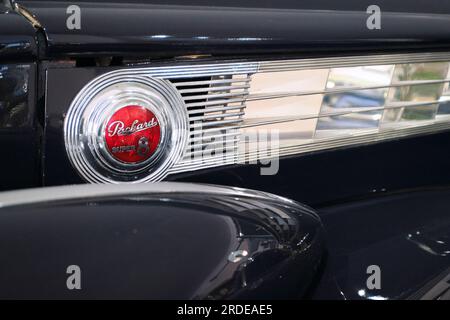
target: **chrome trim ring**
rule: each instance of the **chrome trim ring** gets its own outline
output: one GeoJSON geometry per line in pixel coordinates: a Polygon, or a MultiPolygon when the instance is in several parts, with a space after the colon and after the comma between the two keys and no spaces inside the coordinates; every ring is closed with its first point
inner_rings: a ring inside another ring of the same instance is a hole
{"type": "Polygon", "coordinates": [[[64,135],[67,153],[72,164],[84,179],[93,183],[113,183],[128,182],[133,183],[157,181],[163,179],[170,168],[182,158],[188,138],[188,118],[186,108],[182,99],[177,90],[168,81],[151,77],[142,77],[131,74],[111,72],[88,83],[75,98],[69,108],[64,125],[64,135]],[[148,159],[139,163],[125,163],[113,157],[105,146],[104,127],[111,115],[119,109],[130,104],[135,104],[144,107],[154,113],[158,120],[161,130],[161,139],[155,153],[148,159]]]}

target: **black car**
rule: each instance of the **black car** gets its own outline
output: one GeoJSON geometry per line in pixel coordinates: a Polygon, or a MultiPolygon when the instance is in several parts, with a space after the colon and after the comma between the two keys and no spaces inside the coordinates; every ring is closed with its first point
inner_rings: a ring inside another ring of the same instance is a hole
{"type": "Polygon", "coordinates": [[[450,158],[450,5],[439,1],[344,1],[180,1],[176,0],[40,1],[0,0],[0,299],[42,298],[233,299],[450,299],[450,171],[448,165],[450,158]]]}

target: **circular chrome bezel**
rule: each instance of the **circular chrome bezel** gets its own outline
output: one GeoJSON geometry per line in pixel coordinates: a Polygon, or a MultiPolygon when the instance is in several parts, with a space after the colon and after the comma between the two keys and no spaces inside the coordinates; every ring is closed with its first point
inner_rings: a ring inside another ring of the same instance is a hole
{"type": "Polygon", "coordinates": [[[65,119],[64,128],[64,135],[67,154],[72,164],[86,181],[97,183],[113,183],[128,182],[132,183],[156,181],[162,180],[167,174],[169,168],[180,160],[186,147],[188,136],[188,115],[182,98],[173,85],[168,81],[148,76],[135,76],[122,73],[116,75],[112,72],[91,81],[80,91],[71,104],[65,119]],[[158,120],[161,132],[161,137],[157,148],[152,156],[144,161],[135,163],[127,163],[113,157],[107,149],[105,141],[105,125],[113,114],[118,110],[129,105],[138,105],[150,110],[158,120]]]}

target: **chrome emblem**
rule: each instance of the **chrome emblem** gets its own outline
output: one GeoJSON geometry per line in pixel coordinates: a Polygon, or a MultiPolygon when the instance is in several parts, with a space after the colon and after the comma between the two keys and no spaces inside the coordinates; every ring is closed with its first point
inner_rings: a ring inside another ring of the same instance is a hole
{"type": "Polygon", "coordinates": [[[119,71],[113,71],[95,79],[84,87],[72,102],[65,119],[64,128],[64,135],[68,157],[81,176],[87,181],[95,183],[148,182],[162,180],[167,174],[169,169],[181,159],[186,148],[189,132],[187,111],[182,98],[176,89],[169,81],[147,76],[135,76],[119,71]]]}

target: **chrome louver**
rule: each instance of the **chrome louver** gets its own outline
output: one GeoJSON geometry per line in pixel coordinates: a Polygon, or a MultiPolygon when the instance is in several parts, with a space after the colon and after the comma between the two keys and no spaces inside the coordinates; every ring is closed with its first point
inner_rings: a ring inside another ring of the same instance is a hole
{"type": "MultiPolygon", "coordinates": [[[[166,172],[171,174],[225,165],[352,145],[362,144],[411,135],[450,129],[450,83],[449,53],[406,54],[272,61],[199,64],[125,69],[111,72],[98,78],[109,79],[119,76],[158,78],[168,81],[176,89],[184,103],[187,114],[189,131],[184,153],[166,172]],[[264,145],[259,143],[263,136],[264,145]]],[[[94,81],[85,87],[85,91],[92,87],[109,84],[94,81]]],[[[78,108],[76,100],[70,108],[78,108]]]]}
{"type": "Polygon", "coordinates": [[[189,116],[190,129],[189,140],[184,157],[172,170],[177,171],[184,171],[194,167],[208,165],[205,163],[214,162],[219,157],[222,164],[234,164],[233,157],[226,157],[226,155],[237,155],[241,127],[245,113],[245,101],[247,97],[251,78],[248,72],[257,70],[242,69],[243,73],[238,72],[230,74],[213,76],[208,80],[193,81],[189,79],[185,81],[172,81],[182,96],[189,116]],[[212,154],[205,157],[206,152],[214,153],[220,151],[221,155],[212,154]]]}
{"type": "MultiPolygon", "coordinates": [[[[184,96],[189,91],[181,90],[189,114],[198,116],[190,118],[197,123],[191,126],[191,139],[184,158],[169,171],[172,173],[255,160],[276,155],[282,156],[338,147],[365,143],[446,129],[450,127],[449,65],[450,54],[415,54],[333,58],[258,62],[254,70],[245,70],[241,64],[234,64],[235,70],[232,74],[216,76],[223,80],[221,89],[215,89],[217,78],[211,77],[209,86],[195,89],[199,99],[204,98],[204,102],[189,103],[196,98],[184,96]],[[272,131],[278,131],[277,150],[266,149],[258,143],[258,131],[267,134],[272,131]],[[198,111],[189,110],[192,105],[205,109],[205,115],[200,117],[198,111]],[[218,155],[205,152],[211,145],[218,155]],[[224,148],[218,152],[217,146],[222,144],[224,148]]],[[[177,89],[182,84],[176,83],[177,89]]]]}

